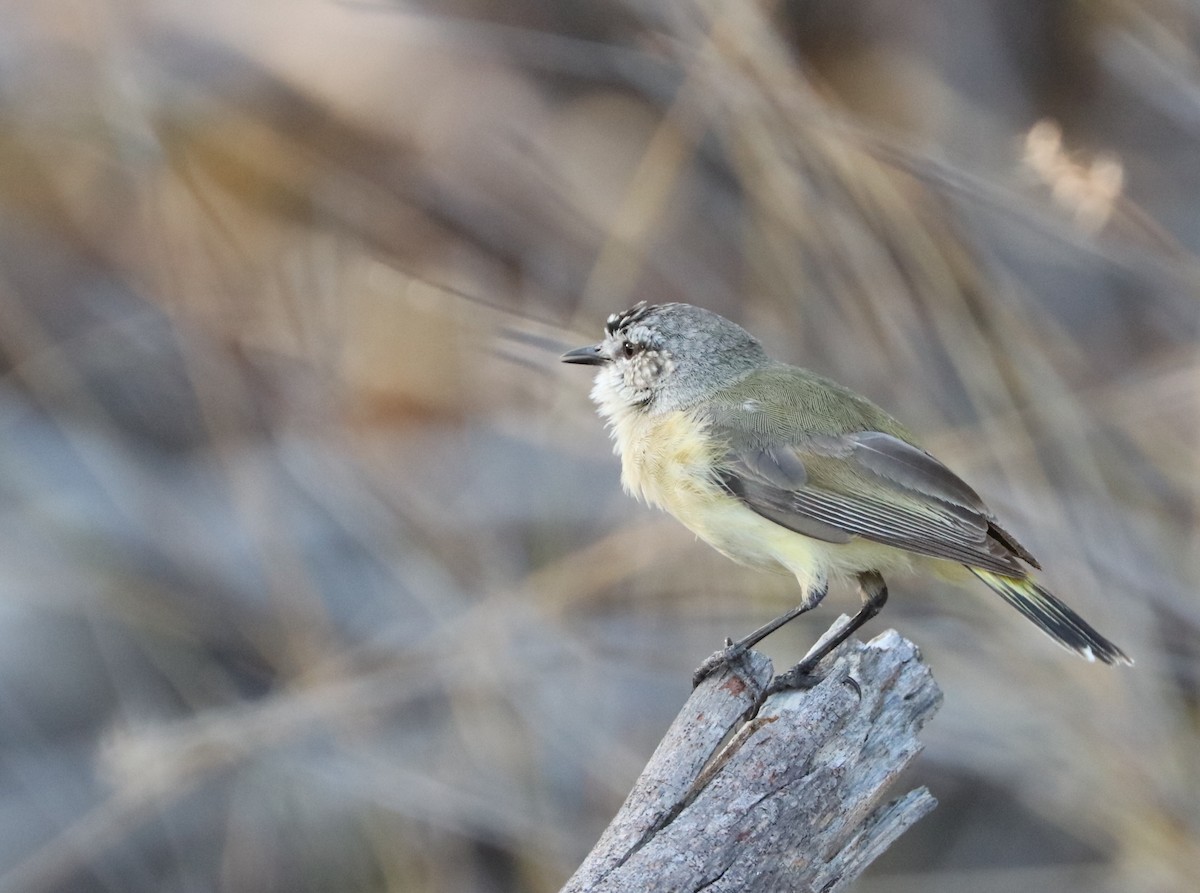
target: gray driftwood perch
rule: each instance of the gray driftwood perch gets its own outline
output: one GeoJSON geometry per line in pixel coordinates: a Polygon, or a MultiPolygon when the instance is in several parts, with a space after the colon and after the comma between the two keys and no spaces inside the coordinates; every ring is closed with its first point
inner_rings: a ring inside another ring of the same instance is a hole
{"type": "Polygon", "coordinates": [[[829,893],[843,890],[899,836],[937,804],[924,787],[887,802],[882,799],[892,782],[921,750],[916,734],[941,703],[941,693],[913,644],[890,630],[866,644],[852,639],[822,664],[823,680],[813,689],[776,694],[759,705],[773,669],[767,657],[752,651],[734,668],[713,673],[693,693],[657,749],[616,817],[563,891],[807,891],[829,893]]]}

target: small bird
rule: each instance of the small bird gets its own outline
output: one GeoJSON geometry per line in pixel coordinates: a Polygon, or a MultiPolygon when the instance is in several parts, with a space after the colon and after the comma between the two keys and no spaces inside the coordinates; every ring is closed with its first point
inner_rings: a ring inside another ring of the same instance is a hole
{"type": "Polygon", "coordinates": [[[1094,662],[1131,664],[1125,653],[1029,576],[1028,567],[1041,568],[1032,555],[1003,527],[974,490],[920,446],[897,420],[862,396],[811,371],[773,360],[747,330],[715,313],[685,303],[640,304],[608,318],[602,342],[563,354],[562,362],[598,366],[591,397],[614,437],[625,491],[669,512],[700,538],[731,559],[748,567],[794,575],[802,591],[799,606],[718,652],[696,671],[694,682],[737,657],[767,635],[822,601],[832,578],[857,578],[863,602],[861,610],[810,656],[772,684],[772,690],[809,685],[818,662],[881,610],[888,596],[883,574],[918,566],[955,580],[976,576],[1061,645],[1094,662]]]}

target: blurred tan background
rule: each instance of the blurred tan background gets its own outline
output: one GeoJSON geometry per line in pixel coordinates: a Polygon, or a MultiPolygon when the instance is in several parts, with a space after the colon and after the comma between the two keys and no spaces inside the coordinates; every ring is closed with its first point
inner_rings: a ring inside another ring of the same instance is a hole
{"type": "MultiPolygon", "coordinates": [[[[792,583],[739,569],[619,491],[617,463],[587,399],[587,372],[555,362],[561,350],[598,340],[603,317],[640,299],[691,301],[737,318],[779,356],[840,378],[898,414],[985,496],[1044,563],[1051,587],[1138,660],[1132,671],[1091,666],[1064,653],[991,595],[898,578],[874,633],[893,625],[919,644],[947,696],[910,783],[930,785],[942,806],[869,871],[860,891],[1192,891],[1200,874],[1200,687],[1197,440],[1200,405],[1200,7],[1185,0],[881,0],[739,3],[710,0],[367,2],[4,2],[0,2],[0,457],[0,889],[7,891],[555,891],[590,848],[689,690],[690,670],[719,644],[791,606],[792,583]]],[[[784,666],[856,599],[838,588],[816,616],[772,638],[766,650],[784,666]]]]}

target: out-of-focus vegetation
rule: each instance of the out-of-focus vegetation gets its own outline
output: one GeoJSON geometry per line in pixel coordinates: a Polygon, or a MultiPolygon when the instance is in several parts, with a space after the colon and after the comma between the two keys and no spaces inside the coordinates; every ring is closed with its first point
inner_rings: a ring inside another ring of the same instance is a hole
{"type": "MultiPolygon", "coordinates": [[[[720,3],[715,0],[173,3],[9,3],[0,44],[0,478],[4,494],[0,556],[0,889],[16,891],[555,890],[590,847],[688,691],[690,670],[719,643],[790,606],[791,583],[741,570],[619,492],[617,465],[587,400],[586,373],[555,363],[559,350],[597,340],[604,316],[639,299],[693,301],[741,320],[777,354],[843,379],[901,416],[982,492],[1045,564],[1048,584],[1138,660],[1131,671],[1091,666],[1066,654],[987,593],[898,578],[883,619],[919,643],[947,695],[914,773],[943,803],[860,883],[862,891],[1192,891],[1200,874],[1197,426],[1200,421],[1200,9],[1182,0],[720,3]]],[[[779,664],[793,660],[854,596],[837,589],[821,612],[768,643],[779,664]]]]}

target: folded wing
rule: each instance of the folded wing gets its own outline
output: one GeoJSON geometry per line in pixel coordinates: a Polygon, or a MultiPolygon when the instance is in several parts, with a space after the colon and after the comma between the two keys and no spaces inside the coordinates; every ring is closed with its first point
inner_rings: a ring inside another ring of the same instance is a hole
{"type": "Polygon", "coordinates": [[[796,436],[792,442],[768,446],[742,434],[731,437],[730,449],[718,476],[723,487],[760,515],[785,527],[826,542],[843,543],[856,536],[914,552],[1016,577],[1026,575],[1021,561],[1038,566],[1032,556],[999,526],[977,493],[935,458],[901,438],[881,431],[861,431],[837,435],[796,436]]]}

